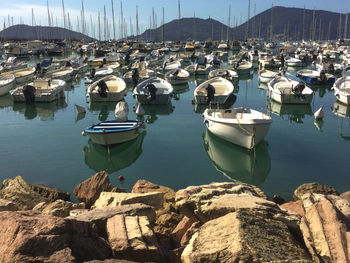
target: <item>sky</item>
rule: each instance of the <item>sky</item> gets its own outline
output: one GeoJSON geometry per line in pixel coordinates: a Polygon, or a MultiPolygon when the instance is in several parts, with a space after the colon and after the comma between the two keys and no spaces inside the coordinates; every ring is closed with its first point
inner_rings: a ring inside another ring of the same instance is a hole
{"type": "MultiPolygon", "coordinates": [[[[114,13],[117,37],[121,36],[120,35],[118,23],[121,16],[121,1],[123,5],[123,14],[127,27],[127,34],[136,33],[135,25],[136,17],[136,6],[138,6],[139,20],[140,33],[150,27],[150,18],[152,15],[152,9],[154,8],[157,26],[161,25],[162,19],[162,10],[164,7],[165,19],[165,23],[169,22],[174,19],[178,18],[178,0],[114,0],[114,13]],[[130,28],[130,18],[132,26],[130,28]]],[[[231,17],[230,26],[246,21],[248,16],[248,0],[180,0],[181,10],[181,17],[192,17],[194,16],[205,19],[210,17],[226,24],[228,23],[229,6],[231,5],[231,17]]],[[[46,0],[0,0],[0,28],[2,31],[4,23],[8,27],[8,16],[10,16],[10,23],[17,24],[21,22],[30,25],[32,24],[32,8],[33,10],[36,25],[48,25],[47,3],[46,0]]],[[[325,10],[336,12],[344,12],[350,11],[350,0],[255,0],[251,0],[250,18],[254,15],[254,6],[257,14],[269,9],[272,5],[276,6],[297,7],[301,8],[325,10]]],[[[88,34],[97,37],[98,17],[100,11],[101,27],[103,27],[104,5],[106,8],[106,15],[109,26],[110,36],[113,31],[111,0],[84,0],[84,12],[85,21],[88,34]]],[[[81,31],[81,12],[82,0],[64,0],[66,16],[69,13],[72,29],[77,30],[79,16],[79,31],[81,31]]],[[[63,27],[63,21],[62,0],[48,0],[49,8],[52,15],[53,25],[63,27]]]]}

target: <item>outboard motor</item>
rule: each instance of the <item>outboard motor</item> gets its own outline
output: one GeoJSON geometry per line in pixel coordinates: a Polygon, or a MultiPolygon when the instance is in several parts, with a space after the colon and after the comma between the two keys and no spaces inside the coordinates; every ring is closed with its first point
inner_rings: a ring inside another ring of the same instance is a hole
{"type": "Polygon", "coordinates": [[[94,68],[92,68],[90,72],[90,75],[92,79],[94,78],[96,73],[96,69],[94,68]]]}
{"type": "Polygon", "coordinates": [[[234,104],[236,101],[237,97],[232,93],[228,95],[228,96],[225,100],[223,104],[223,108],[226,109],[231,108],[234,104]]]}
{"type": "Polygon", "coordinates": [[[88,61],[88,57],[86,57],[83,61],[83,63],[87,63],[88,61]]]}
{"type": "Polygon", "coordinates": [[[154,85],[150,83],[150,84],[147,85],[146,88],[149,92],[150,94],[150,99],[151,101],[156,99],[156,94],[157,88],[154,86],[156,85],[154,85]]]}
{"type": "Polygon", "coordinates": [[[136,85],[139,81],[139,73],[137,68],[134,68],[132,71],[132,79],[134,84],[136,85]]]}
{"type": "Polygon", "coordinates": [[[326,74],[324,70],[323,69],[320,73],[320,80],[322,83],[326,83],[327,82],[327,78],[326,74]]]}
{"type": "Polygon", "coordinates": [[[72,65],[70,61],[67,61],[65,67],[72,67],[72,65]]]}
{"type": "Polygon", "coordinates": [[[28,104],[34,103],[35,101],[35,93],[36,89],[35,87],[30,85],[25,85],[27,86],[24,86],[23,90],[23,94],[25,99],[25,103],[28,104]]]}
{"type": "Polygon", "coordinates": [[[305,85],[303,83],[299,83],[299,84],[292,88],[292,90],[294,93],[295,94],[298,96],[301,96],[302,92],[305,88],[305,85]]]}
{"type": "Polygon", "coordinates": [[[332,62],[331,64],[330,64],[328,69],[330,73],[334,73],[335,70],[334,65],[332,62]]]}
{"type": "Polygon", "coordinates": [[[40,63],[38,63],[36,64],[35,73],[37,74],[41,72],[41,67],[40,63]]]}
{"type": "Polygon", "coordinates": [[[212,100],[214,98],[215,90],[214,86],[213,86],[210,84],[208,84],[206,88],[205,88],[207,92],[207,103],[209,104],[212,100]]]}
{"type": "Polygon", "coordinates": [[[177,69],[173,72],[173,76],[176,78],[178,75],[180,70],[178,69],[177,69]]]}
{"type": "Polygon", "coordinates": [[[104,80],[100,80],[97,84],[98,88],[98,92],[100,96],[101,97],[105,98],[107,97],[107,93],[108,87],[105,82],[104,80]]]}

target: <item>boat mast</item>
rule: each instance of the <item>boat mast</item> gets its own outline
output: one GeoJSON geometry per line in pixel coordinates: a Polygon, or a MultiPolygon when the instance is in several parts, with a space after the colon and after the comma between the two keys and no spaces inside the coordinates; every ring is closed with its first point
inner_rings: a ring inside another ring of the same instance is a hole
{"type": "Polygon", "coordinates": [[[104,4],[104,41],[108,40],[107,39],[107,28],[106,13],[106,8],[104,4]]]}
{"type": "Polygon", "coordinates": [[[252,28],[252,37],[255,38],[256,36],[256,3],[254,3],[254,15],[252,23],[253,23],[252,28]]]}
{"type": "Polygon", "coordinates": [[[181,34],[182,36],[181,30],[182,32],[181,27],[181,20],[180,22],[181,18],[181,13],[180,0],[178,0],[178,32],[179,36],[178,40],[181,41],[181,34]]]}
{"type": "Polygon", "coordinates": [[[271,17],[270,32],[270,41],[272,41],[273,37],[273,4],[272,2],[271,13],[271,17]]]}
{"type": "Polygon", "coordinates": [[[332,25],[331,21],[329,21],[328,32],[328,39],[330,42],[331,38],[331,34],[330,36],[331,28],[331,23],[332,25]]]}
{"type": "Polygon", "coordinates": [[[101,41],[101,34],[100,19],[100,13],[98,10],[98,29],[99,41],[101,41]]]}
{"type": "Polygon", "coordinates": [[[121,15],[120,22],[121,30],[120,28],[121,33],[121,37],[123,40],[124,36],[124,27],[123,22],[124,24],[123,11],[122,0],[121,0],[120,4],[121,8],[121,15]]]}
{"type": "Polygon", "coordinates": [[[129,17],[130,27],[130,35],[133,36],[134,35],[133,32],[133,28],[131,16],[129,17]]]}
{"type": "Polygon", "coordinates": [[[50,14],[48,0],[47,1],[47,5],[48,19],[48,25],[50,28],[51,24],[50,14]]]}
{"type": "Polygon", "coordinates": [[[312,26],[312,39],[310,40],[314,41],[315,39],[315,31],[316,27],[315,14],[315,8],[313,11],[312,26]]]}
{"type": "Polygon", "coordinates": [[[305,10],[306,12],[305,8],[305,4],[304,6],[302,18],[302,41],[306,40],[305,39],[305,10]]]}
{"type": "Polygon", "coordinates": [[[230,3],[229,8],[228,20],[227,29],[226,39],[228,42],[229,38],[230,27],[231,17],[231,5],[230,3]]]}
{"type": "Polygon", "coordinates": [[[138,13],[138,7],[136,4],[136,40],[138,40],[139,32],[139,28],[138,13]]]}
{"type": "Polygon", "coordinates": [[[116,37],[115,32],[115,26],[114,13],[114,9],[113,0],[111,0],[112,8],[112,16],[113,30],[113,39],[114,41],[116,37]]]}
{"type": "Polygon", "coordinates": [[[245,39],[247,40],[249,36],[249,27],[250,13],[250,0],[248,0],[248,14],[247,18],[246,31],[246,35],[245,39]]]}
{"type": "Polygon", "coordinates": [[[345,22],[344,29],[344,34],[343,38],[346,39],[347,37],[347,31],[348,17],[348,10],[345,17],[345,21],[344,24],[345,22]]]}

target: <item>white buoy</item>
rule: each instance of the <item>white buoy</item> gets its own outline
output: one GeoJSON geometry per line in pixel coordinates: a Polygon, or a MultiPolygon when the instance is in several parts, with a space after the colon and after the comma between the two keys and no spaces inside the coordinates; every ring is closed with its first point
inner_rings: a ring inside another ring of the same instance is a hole
{"type": "Polygon", "coordinates": [[[322,132],[323,124],[323,120],[321,119],[317,119],[319,120],[315,120],[314,123],[315,127],[321,132],[322,132]]]}
{"type": "Polygon", "coordinates": [[[136,108],[135,112],[137,116],[143,116],[145,113],[145,111],[140,103],[138,103],[136,108]]]}
{"type": "Polygon", "coordinates": [[[79,105],[75,104],[75,107],[78,113],[86,113],[86,111],[84,107],[79,105]]]}
{"type": "Polygon", "coordinates": [[[117,103],[115,110],[115,116],[118,122],[119,121],[124,121],[128,120],[129,107],[126,101],[121,101],[117,103]]]}
{"type": "Polygon", "coordinates": [[[321,106],[314,114],[314,116],[315,120],[319,120],[323,119],[324,115],[323,106],[321,106]]]}

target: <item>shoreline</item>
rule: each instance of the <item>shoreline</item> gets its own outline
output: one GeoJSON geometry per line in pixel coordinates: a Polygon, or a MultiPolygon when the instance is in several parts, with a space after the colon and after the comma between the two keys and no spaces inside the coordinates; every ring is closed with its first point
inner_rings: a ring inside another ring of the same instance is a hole
{"type": "Polygon", "coordinates": [[[346,262],[341,259],[350,258],[350,253],[342,244],[349,242],[347,233],[350,228],[350,192],[341,193],[332,187],[313,183],[303,184],[294,190],[293,200],[287,202],[277,194],[270,201],[262,190],[255,186],[237,182],[223,182],[197,186],[189,186],[176,192],[171,188],[154,184],[145,180],[138,180],[130,192],[112,185],[106,172],[99,172],[76,186],[74,192],[79,203],[73,203],[69,193],[44,186],[27,184],[20,176],[13,179],[5,179],[0,190],[0,234],[6,237],[0,244],[0,262],[124,262],[189,262],[250,262],[254,261],[303,262],[346,262]]]}

